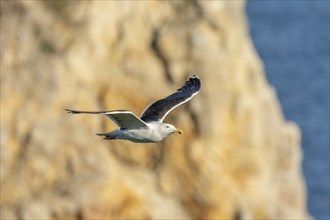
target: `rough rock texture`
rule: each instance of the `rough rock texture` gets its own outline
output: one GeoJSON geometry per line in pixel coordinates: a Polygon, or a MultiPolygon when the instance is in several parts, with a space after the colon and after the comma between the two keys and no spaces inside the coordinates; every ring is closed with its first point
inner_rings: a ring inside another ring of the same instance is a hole
{"type": "Polygon", "coordinates": [[[1,219],[119,219],[304,219],[309,218],[305,205],[305,188],[301,173],[301,152],[299,140],[299,131],[295,125],[284,120],[275,92],[266,82],[262,66],[249,37],[244,9],[244,2],[234,1],[199,2],[195,1],[143,1],[139,2],[95,1],[1,1],[1,215],[1,219]],[[106,117],[91,115],[68,116],[62,109],[66,107],[87,110],[98,110],[129,109],[139,114],[147,104],[172,92],[193,73],[198,73],[202,81],[202,90],[192,101],[174,111],[165,120],[184,130],[184,135],[172,135],[163,142],[155,144],[138,144],[122,141],[105,141],[93,134],[116,128],[106,117]]]}

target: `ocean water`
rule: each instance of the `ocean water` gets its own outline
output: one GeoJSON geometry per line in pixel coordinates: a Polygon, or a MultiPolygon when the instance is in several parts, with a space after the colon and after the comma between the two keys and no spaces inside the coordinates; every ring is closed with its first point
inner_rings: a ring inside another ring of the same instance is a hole
{"type": "Polygon", "coordinates": [[[297,123],[302,131],[302,146],[304,154],[303,165],[303,172],[308,190],[308,211],[315,219],[330,219],[329,212],[329,181],[330,177],[329,152],[329,59],[329,32],[330,28],[329,21],[330,1],[282,1],[276,0],[274,1],[247,1],[247,12],[252,38],[257,51],[264,63],[267,77],[270,83],[276,88],[286,119],[297,123]]]}

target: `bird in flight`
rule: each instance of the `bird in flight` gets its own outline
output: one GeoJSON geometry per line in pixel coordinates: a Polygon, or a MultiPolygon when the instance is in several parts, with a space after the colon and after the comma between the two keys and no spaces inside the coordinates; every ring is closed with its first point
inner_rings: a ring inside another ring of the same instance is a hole
{"type": "Polygon", "coordinates": [[[199,91],[201,87],[201,83],[198,75],[194,75],[186,81],[184,85],[175,92],[164,98],[151,103],[143,112],[139,118],[132,112],[128,110],[100,111],[82,111],[69,109],[65,109],[68,113],[75,114],[79,114],[83,113],[88,114],[101,114],[106,116],[112,120],[119,128],[109,132],[95,134],[103,137],[107,140],[122,139],[138,143],[146,143],[159,142],[173,133],[183,134],[182,130],[178,129],[174,126],[167,123],[163,123],[164,119],[170,111],[193,98],[199,91]]]}

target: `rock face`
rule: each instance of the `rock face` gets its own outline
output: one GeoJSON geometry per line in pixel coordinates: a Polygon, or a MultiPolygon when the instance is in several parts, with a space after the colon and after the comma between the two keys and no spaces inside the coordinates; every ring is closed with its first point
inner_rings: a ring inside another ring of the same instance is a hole
{"type": "Polygon", "coordinates": [[[301,152],[299,140],[299,131],[295,124],[285,121],[273,89],[267,84],[260,61],[251,43],[248,32],[243,2],[215,1],[173,1],[122,2],[112,1],[1,1],[1,219],[120,219],[309,219],[306,209],[305,187],[301,174],[301,152]],[[72,116],[65,113],[62,108],[73,108],[85,110],[100,110],[129,109],[138,114],[151,102],[174,91],[191,75],[199,73],[202,83],[201,92],[188,103],[173,111],[165,120],[184,131],[184,135],[172,135],[163,142],[155,144],[136,144],[124,141],[104,141],[93,133],[108,131],[116,127],[106,117],[91,115],[72,116]]]}

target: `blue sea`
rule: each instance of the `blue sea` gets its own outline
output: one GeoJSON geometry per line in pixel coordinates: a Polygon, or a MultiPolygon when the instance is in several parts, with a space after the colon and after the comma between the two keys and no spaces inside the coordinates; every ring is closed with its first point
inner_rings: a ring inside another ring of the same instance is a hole
{"type": "Polygon", "coordinates": [[[302,145],[304,156],[302,167],[308,190],[308,211],[315,219],[330,219],[329,212],[329,181],[330,177],[329,152],[329,64],[330,60],[329,37],[329,14],[330,8],[329,1],[284,1],[277,0],[273,1],[247,1],[247,13],[249,21],[251,35],[256,49],[264,63],[266,74],[270,83],[276,88],[286,119],[295,122],[300,126],[302,133],[302,145]]]}

